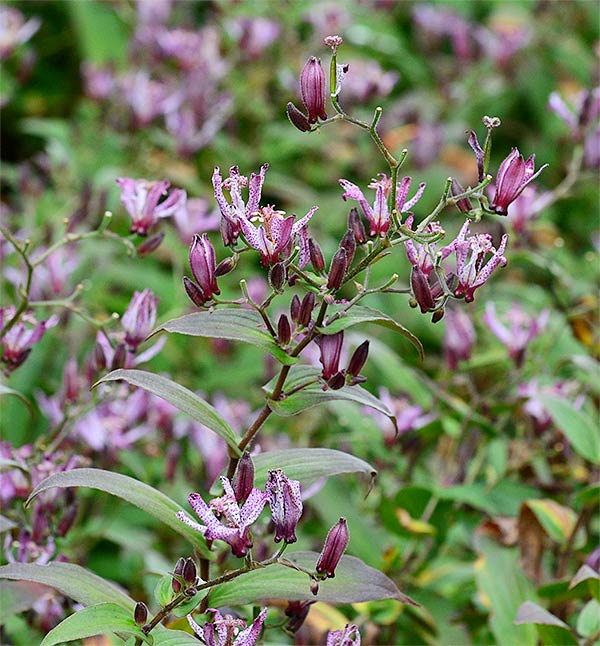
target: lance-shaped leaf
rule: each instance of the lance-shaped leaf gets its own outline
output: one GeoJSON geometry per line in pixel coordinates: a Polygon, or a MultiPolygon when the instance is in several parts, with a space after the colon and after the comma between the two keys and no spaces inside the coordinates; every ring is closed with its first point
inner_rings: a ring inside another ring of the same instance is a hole
{"type": "Polygon", "coordinates": [[[347,311],[343,310],[347,306],[343,305],[342,306],[332,307],[328,310],[329,315],[324,324],[318,330],[323,334],[334,334],[340,331],[362,323],[373,323],[392,330],[404,336],[417,350],[422,361],[424,357],[424,350],[419,338],[402,325],[384,313],[378,310],[364,306],[356,305],[347,311]]]}
{"type": "Polygon", "coordinates": [[[41,646],[53,646],[67,642],[107,633],[122,633],[134,636],[138,639],[151,644],[153,641],[152,637],[145,635],[135,622],[132,613],[113,603],[103,603],[85,608],[68,617],[50,631],[42,641],[41,646]]]}
{"type": "Polygon", "coordinates": [[[89,606],[101,603],[110,603],[115,604],[128,611],[133,616],[135,602],[118,587],[86,569],[76,564],[56,562],[45,565],[30,563],[16,563],[0,566],[0,579],[35,582],[53,587],[64,595],[85,606],[89,606]]]}
{"type": "Polygon", "coordinates": [[[266,330],[265,324],[257,312],[239,309],[219,309],[211,312],[207,311],[193,313],[167,322],[158,328],[153,334],[164,331],[192,336],[242,341],[256,346],[268,352],[285,365],[291,365],[296,362],[296,358],[291,357],[275,343],[272,337],[266,330]]]}
{"type": "Polygon", "coordinates": [[[538,521],[550,538],[560,544],[566,543],[569,539],[575,527],[577,516],[574,511],[549,499],[536,499],[534,500],[528,500],[524,503],[533,513],[538,521]]]}
{"type": "Polygon", "coordinates": [[[212,554],[208,549],[203,536],[177,519],[176,513],[185,510],[175,502],[159,491],[146,484],[125,475],[99,469],[87,468],[82,468],[54,474],[47,478],[37,485],[30,495],[27,504],[31,502],[36,496],[43,492],[56,487],[64,488],[69,487],[87,487],[101,490],[123,499],[148,513],[187,539],[198,551],[205,558],[211,558],[212,554]]]}
{"type": "Polygon", "coordinates": [[[168,629],[157,633],[154,630],[152,634],[154,637],[154,646],[201,646],[201,644],[195,636],[180,630],[172,630],[168,629]]]}
{"type": "Polygon", "coordinates": [[[0,384],[0,396],[13,396],[20,400],[27,408],[30,415],[34,414],[31,402],[23,394],[18,391],[11,388],[3,384],[0,384]]]}
{"type": "Polygon", "coordinates": [[[546,646],[577,646],[578,642],[568,625],[557,617],[534,602],[526,601],[518,609],[516,618],[514,623],[517,625],[524,624],[535,624],[541,641],[546,646]]]}
{"type": "MultiPolygon", "coordinates": [[[[281,416],[292,416],[323,403],[339,400],[351,401],[375,409],[388,417],[396,427],[396,419],[392,411],[376,397],[360,386],[346,386],[337,390],[323,390],[319,379],[322,371],[311,366],[293,366],[284,385],[284,395],[282,399],[275,400],[269,399],[268,404],[272,411],[281,416]],[[291,395],[285,396],[285,392],[295,391],[291,395]]],[[[272,392],[275,382],[275,378],[262,388],[268,393],[272,392]]]]}
{"type": "Polygon", "coordinates": [[[110,373],[98,381],[95,385],[111,381],[123,380],[133,385],[141,388],[163,399],[219,435],[229,446],[237,457],[241,456],[238,446],[239,440],[234,431],[220,415],[216,409],[193,392],[177,383],[163,376],[140,370],[129,370],[119,369],[110,373]]]}
{"type": "MultiPolygon", "coordinates": [[[[411,605],[419,605],[399,590],[394,582],[383,573],[367,565],[358,558],[350,556],[343,556],[335,572],[335,577],[319,583],[319,590],[316,596],[311,593],[309,578],[305,573],[277,564],[258,570],[248,572],[211,590],[209,594],[209,606],[217,607],[262,602],[271,599],[278,599],[294,601],[311,600],[332,603],[356,603],[366,601],[384,599],[395,599],[411,605]]],[[[313,571],[320,555],[316,552],[299,551],[285,554],[285,559],[298,566],[313,571]]]]}

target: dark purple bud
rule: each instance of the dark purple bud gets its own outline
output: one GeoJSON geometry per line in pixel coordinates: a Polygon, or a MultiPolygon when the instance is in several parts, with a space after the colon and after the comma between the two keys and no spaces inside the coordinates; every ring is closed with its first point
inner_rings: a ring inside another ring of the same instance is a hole
{"type": "Polygon", "coordinates": [[[341,287],[348,264],[346,250],[342,247],[340,247],[333,257],[328,276],[327,289],[336,290],[341,287]]]}
{"type": "Polygon", "coordinates": [[[165,480],[172,482],[175,476],[176,469],[181,453],[181,448],[179,443],[171,443],[166,452],[165,460],[164,475],[165,480]]]}
{"type": "Polygon", "coordinates": [[[190,299],[195,305],[199,307],[203,306],[207,299],[205,298],[204,294],[199,286],[186,276],[183,276],[183,282],[184,288],[187,294],[190,299]]]}
{"type": "Polygon", "coordinates": [[[291,328],[290,323],[288,318],[285,314],[281,314],[278,321],[278,330],[277,335],[279,344],[282,346],[288,345],[291,339],[291,328]]]}
{"type": "Polygon", "coordinates": [[[80,386],[79,377],[79,370],[75,359],[71,358],[66,363],[63,375],[64,387],[64,394],[65,400],[71,403],[76,402],[79,397],[79,390],[80,386]]]}
{"type": "Polygon", "coordinates": [[[469,133],[468,142],[474,152],[476,156],[478,172],[478,176],[479,182],[482,182],[484,178],[484,152],[479,143],[476,133],[472,130],[466,131],[469,133]]]}
{"type": "Polygon", "coordinates": [[[348,222],[349,229],[354,233],[354,239],[357,244],[364,244],[367,240],[367,234],[359,213],[356,208],[352,208],[349,213],[348,222]]]}
{"type": "Polygon", "coordinates": [[[357,376],[351,377],[348,382],[349,386],[353,386],[366,382],[367,378],[361,375],[357,376]]]}
{"type": "Polygon", "coordinates": [[[428,279],[419,266],[413,266],[411,273],[411,286],[414,297],[420,308],[422,313],[430,311],[435,308],[435,302],[432,295],[428,279]]]}
{"type": "MultiPolygon", "coordinates": [[[[346,381],[345,374],[342,372],[338,372],[330,378],[327,382],[327,387],[332,390],[339,390],[345,385],[346,381]]],[[[326,389],[325,385],[322,389],[326,389]]]]}
{"type": "Polygon", "coordinates": [[[347,374],[354,377],[359,375],[368,357],[369,347],[369,342],[367,339],[356,349],[351,358],[347,370],[347,374]]]}
{"type": "Polygon", "coordinates": [[[180,581],[176,577],[183,577],[183,571],[185,564],[185,559],[182,557],[180,557],[177,562],[173,572],[174,576],[172,580],[172,588],[175,593],[179,593],[182,587],[180,581]]]}
{"type": "Polygon", "coordinates": [[[146,605],[142,602],[138,602],[135,607],[134,612],[134,620],[136,624],[140,627],[145,625],[147,621],[148,617],[148,609],[146,605]]]}
{"type": "Polygon", "coordinates": [[[349,532],[347,526],[346,519],[342,517],[330,530],[326,538],[324,546],[316,566],[316,571],[320,574],[326,573],[326,577],[334,578],[335,574],[335,570],[349,543],[349,532]]]}
{"type": "Polygon", "coordinates": [[[248,452],[244,452],[238,463],[236,471],[232,483],[232,485],[237,502],[241,504],[248,498],[254,486],[254,465],[251,457],[248,452]]]}
{"type": "Polygon", "coordinates": [[[319,584],[317,580],[315,579],[311,579],[310,588],[311,592],[315,597],[318,593],[319,589],[319,584]]]}
{"type": "Polygon", "coordinates": [[[58,525],[56,532],[58,536],[62,537],[65,536],[74,523],[77,513],[77,507],[75,504],[71,504],[66,510],[58,525]]]}
{"type": "Polygon", "coordinates": [[[443,316],[444,318],[445,311],[443,307],[441,307],[433,312],[432,317],[432,323],[436,323],[442,320],[443,316]]]}
{"type": "Polygon", "coordinates": [[[311,126],[306,116],[290,101],[287,105],[287,114],[288,118],[294,127],[295,126],[299,131],[305,132],[310,130],[311,126]]]}
{"type": "Polygon", "coordinates": [[[111,365],[111,370],[115,370],[124,367],[127,357],[127,351],[124,343],[120,343],[117,347],[114,353],[113,358],[111,365]]]}
{"type": "Polygon", "coordinates": [[[323,254],[321,249],[317,242],[313,238],[309,238],[309,251],[310,255],[311,263],[316,272],[323,272],[326,266],[323,254]]]}
{"type": "Polygon", "coordinates": [[[349,266],[353,260],[356,248],[356,244],[355,237],[353,231],[349,229],[344,236],[340,244],[340,247],[346,249],[347,259],[347,266],[349,266]]]}
{"type": "Polygon", "coordinates": [[[320,349],[320,361],[323,367],[322,375],[325,380],[329,380],[334,375],[339,372],[339,364],[344,337],[344,331],[339,332],[331,335],[320,335],[316,340],[320,349]]]}
{"type": "Polygon", "coordinates": [[[285,611],[285,615],[290,618],[290,619],[286,626],[288,630],[294,633],[301,627],[305,620],[314,601],[289,601],[285,611]]]}
{"type": "Polygon", "coordinates": [[[301,303],[298,319],[298,327],[308,327],[311,320],[313,310],[315,306],[316,299],[313,292],[308,292],[304,297],[301,303]]]}
{"type": "Polygon", "coordinates": [[[290,305],[290,317],[294,323],[298,323],[300,315],[301,307],[301,303],[298,295],[295,294],[292,299],[290,305]]]}
{"type": "Polygon", "coordinates": [[[269,504],[271,509],[272,519],[275,526],[275,542],[279,542],[283,539],[287,544],[297,541],[295,530],[301,516],[303,508],[299,481],[288,479],[281,469],[269,471],[265,490],[269,497],[269,504]]]}
{"type": "Polygon", "coordinates": [[[188,558],[185,562],[182,573],[183,578],[186,584],[191,585],[195,585],[197,578],[197,571],[195,563],[192,558],[188,558]]]}
{"type": "Polygon", "coordinates": [[[269,283],[273,290],[279,293],[281,293],[286,280],[287,274],[286,268],[284,264],[280,262],[273,264],[269,271],[268,277],[269,283]]]}
{"type": "Polygon", "coordinates": [[[97,371],[103,371],[106,367],[107,363],[105,354],[103,349],[101,345],[97,343],[94,349],[94,361],[97,371]]]}
{"type": "MultiPolygon", "coordinates": [[[[473,209],[471,201],[467,198],[460,198],[456,203],[457,208],[463,213],[467,213],[473,209]]],[[[465,192],[462,186],[456,179],[452,179],[451,190],[451,194],[455,196],[459,195],[465,192]]]]}
{"type": "Polygon", "coordinates": [[[217,266],[215,270],[215,276],[218,277],[223,276],[231,272],[237,265],[237,255],[232,257],[226,258],[220,262],[217,266]]]}
{"type": "Polygon", "coordinates": [[[318,118],[324,120],[328,117],[325,111],[325,75],[320,62],[316,57],[312,56],[308,60],[301,73],[300,80],[300,90],[303,103],[308,113],[308,122],[311,124],[317,123],[318,118]]]}
{"type": "Polygon", "coordinates": [[[220,294],[215,275],[216,267],[214,249],[206,234],[201,236],[196,234],[190,247],[189,260],[192,273],[196,282],[202,291],[207,301],[214,294],[220,294]]]}
{"type": "Polygon", "coordinates": [[[164,232],[160,232],[151,236],[145,240],[137,248],[137,253],[138,257],[145,257],[149,255],[153,252],[159,247],[163,240],[165,235],[164,232]]]}

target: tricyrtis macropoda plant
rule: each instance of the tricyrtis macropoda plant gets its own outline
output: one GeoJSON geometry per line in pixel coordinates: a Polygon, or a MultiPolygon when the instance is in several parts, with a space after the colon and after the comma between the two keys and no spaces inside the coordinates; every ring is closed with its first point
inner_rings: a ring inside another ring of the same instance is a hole
{"type": "MultiPolygon", "coordinates": [[[[382,163],[361,186],[340,177],[341,198],[350,204],[347,230],[329,258],[311,233],[311,222],[321,215],[317,205],[308,204],[299,216],[262,201],[262,188],[269,180],[267,162],[253,174],[232,164],[227,174],[217,166],[212,175],[215,202],[221,214],[221,243],[217,248],[205,233],[194,236],[189,249],[189,275],[182,276],[182,286],[197,311],[161,324],[157,331],[253,344],[272,356],[279,368],[265,387],[264,404],[251,424],[239,432],[209,403],[174,380],[134,368],[160,350],[165,337],[143,353],[138,348],[156,326],[156,300],[149,288],[135,294],[117,333],[98,323],[98,342],[83,379],[97,382],[102,406],[112,407],[118,395],[108,384],[119,380],[160,398],[205,425],[228,444],[229,458],[215,492],[190,492],[185,506],[133,478],[75,463],[64,469],[62,460],[48,468],[51,476],[35,482],[29,504],[36,516],[62,511],[62,500],[48,494],[54,488],[93,487],[127,500],[160,520],[168,528],[189,540],[189,554],[182,555],[156,586],[154,611],[80,568],[58,562],[43,568],[52,555],[52,545],[37,553],[37,562],[12,563],[3,576],[47,583],[86,606],[50,631],[43,644],[54,644],[106,630],[131,636],[136,644],[166,641],[170,632],[181,643],[226,644],[257,644],[265,630],[298,631],[315,600],[349,603],[392,598],[409,605],[416,603],[401,593],[394,581],[351,555],[352,526],[343,516],[321,537],[322,551],[294,550],[306,496],[310,495],[307,463],[325,478],[345,470],[373,474],[375,469],[351,455],[319,448],[251,454],[265,422],[272,416],[289,417],[327,401],[350,400],[372,408],[397,424],[396,412],[361,386],[370,350],[367,338],[345,356],[350,328],[376,323],[400,333],[422,354],[421,341],[400,322],[365,304],[370,296],[408,297],[409,304],[438,323],[448,310],[457,318],[463,301],[469,303],[497,270],[506,265],[507,234],[496,239],[480,227],[491,217],[502,216],[544,168],[535,169],[533,154],[527,160],[514,147],[493,175],[489,167],[493,131],[501,125],[498,118],[483,117],[483,145],[474,130],[467,134],[478,172],[477,186],[464,188],[452,177],[440,189],[439,202],[429,214],[417,212],[427,185],[399,172],[410,151],[390,152],[377,132],[382,110],[377,108],[370,123],[351,117],[341,106],[347,67],[336,60],[341,38],[332,35],[324,42],[333,51],[328,76],[315,56],[309,58],[300,75],[301,109],[290,103],[286,109],[292,125],[307,135],[342,120],[364,130],[381,153],[382,163]],[[405,255],[411,267],[409,276],[392,275],[374,285],[370,269],[383,258],[396,254],[405,255]],[[265,297],[253,300],[244,279],[244,263],[256,254],[270,286],[265,297]],[[240,298],[222,298],[218,278],[233,272],[240,274],[240,298]],[[448,240],[441,219],[450,206],[465,219],[456,238],[448,240]],[[245,621],[229,614],[232,606],[255,606],[245,621]],[[185,632],[164,625],[174,617],[186,617],[190,628],[185,632]],[[287,602],[283,624],[273,601],[287,602]],[[259,460],[264,478],[258,481],[254,468],[259,460]],[[493,195],[485,190],[495,180],[493,195]]],[[[89,237],[120,238],[130,251],[145,256],[161,245],[160,221],[185,209],[187,195],[164,181],[117,178],[122,201],[132,219],[129,240],[108,232],[109,215],[89,237]]],[[[7,374],[21,366],[54,319],[38,322],[28,313],[28,291],[16,308],[2,309],[3,365],[7,374]]],[[[327,644],[361,644],[356,625],[328,633],[327,644]]],[[[42,263],[49,252],[31,260],[24,245],[8,237],[28,266],[27,290],[35,267],[42,263]]],[[[77,397],[77,369],[66,374],[62,405],[77,397]]],[[[91,430],[93,422],[82,413],[76,431],[98,443],[91,430]]],[[[48,539],[50,531],[42,519],[36,523],[34,540],[48,539]]],[[[70,234],[59,247],[78,242],[85,235],[70,234]]],[[[527,341],[509,355],[520,363],[527,341]]],[[[66,531],[75,518],[54,518],[66,531]]],[[[130,438],[122,433],[118,439],[126,447],[130,438]]],[[[60,446],[60,431],[49,446],[60,446]]],[[[19,544],[28,545],[28,535],[19,544]]]]}

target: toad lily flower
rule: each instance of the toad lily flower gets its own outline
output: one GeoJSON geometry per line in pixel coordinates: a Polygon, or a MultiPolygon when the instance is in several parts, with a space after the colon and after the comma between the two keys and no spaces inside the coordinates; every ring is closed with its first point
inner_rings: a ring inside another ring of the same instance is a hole
{"type": "MultiPolygon", "coordinates": [[[[369,224],[371,236],[385,236],[390,226],[390,217],[387,200],[391,191],[391,180],[383,173],[379,173],[380,180],[374,180],[369,184],[369,188],[374,189],[376,193],[374,204],[370,206],[359,187],[345,179],[340,179],[339,183],[346,191],[341,197],[345,200],[350,199],[355,200],[359,203],[369,224]]],[[[407,212],[420,200],[426,185],[423,181],[420,185],[414,197],[406,201],[412,181],[407,175],[397,184],[396,207],[398,214],[407,212]]]]}
{"type": "Polygon", "coordinates": [[[211,607],[208,612],[213,614],[214,617],[213,622],[206,623],[201,628],[198,623],[192,618],[191,614],[187,616],[188,622],[193,631],[203,642],[207,646],[254,646],[259,638],[267,612],[267,607],[262,610],[251,625],[247,627],[243,620],[233,618],[230,614],[223,617],[219,611],[211,607]]]}
{"type": "Polygon", "coordinates": [[[352,625],[347,624],[343,630],[328,631],[326,646],[361,646],[361,638],[360,633],[356,625],[352,624],[352,625]]]}
{"type": "Polygon", "coordinates": [[[149,288],[141,292],[136,291],[128,307],[121,320],[123,328],[125,331],[125,341],[130,351],[135,352],[137,348],[146,338],[150,333],[156,321],[158,299],[149,288]]]}
{"type": "MultiPolygon", "coordinates": [[[[5,373],[10,373],[24,363],[31,351],[33,345],[40,341],[48,329],[58,324],[58,318],[55,314],[45,321],[38,322],[32,314],[26,313],[21,316],[20,320],[5,333],[1,343],[1,360],[5,365],[5,373]]],[[[13,305],[0,308],[0,330],[12,320],[16,311],[13,305]]]]}
{"type": "Polygon", "coordinates": [[[183,512],[177,512],[177,518],[189,526],[203,534],[207,540],[222,540],[228,543],[231,547],[233,554],[238,557],[245,556],[252,544],[249,534],[249,528],[255,522],[262,511],[269,495],[257,489],[253,489],[242,507],[238,505],[233,488],[228,478],[222,476],[221,480],[225,494],[221,497],[212,500],[208,505],[198,493],[191,493],[188,498],[189,503],[205,525],[201,525],[192,520],[183,512]],[[219,514],[223,520],[216,518],[215,513],[219,514]]]}
{"type": "Polygon", "coordinates": [[[159,204],[161,197],[166,194],[170,185],[169,181],[148,181],[144,179],[134,179],[125,177],[115,179],[121,190],[121,200],[133,221],[129,233],[136,233],[141,236],[146,236],[151,228],[157,223],[159,219],[174,215],[177,211],[185,208],[187,196],[185,191],[181,189],[175,189],[159,204]]]}
{"type": "Polygon", "coordinates": [[[275,525],[275,542],[279,542],[283,539],[287,544],[297,541],[295,530],[303,510],[299,481],[287,478],[282,470],[271,470],[268,475],[266,490],[269,495],[269,502],[273,521],[275,525]]]}
{"type": "Polygon", "coordinates": [[[497,213],[501,215],[507,215],[508,206],[519,196],[526,186],[538,176],[549,164],[545,164],[536,172],[534,172],[534,165],[535,155],[531,155],[526,162],[523,157],[519,152],[517,148],[513,148],[510,154],[504,159],[499,168],[497,176],[495,194],[490,207],[497,213]]]}

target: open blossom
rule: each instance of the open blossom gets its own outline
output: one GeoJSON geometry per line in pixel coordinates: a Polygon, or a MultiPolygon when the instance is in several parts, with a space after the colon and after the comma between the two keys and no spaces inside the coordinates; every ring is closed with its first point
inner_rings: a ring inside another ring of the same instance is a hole
{"type": "Polygon", "coordinates": [[[497,213],[501,215],[506,215],[508,207],[521,193],[527,185],[537,177],[549,164],[545,164],[535,173],[535,155],[531,155],[526,162],[515,146],[508,156],[504,159],[499,168],[496,181],[496,191],[490,207],[497,213]]]}
{"type": "MultiPolygon", "coordinates": [[[[5,365],[5,370],[10,373],[24,363],[34,345],[40,341],[48,329],[55,326],[58,322],[58,317],[54,315],[45,321],[38,322],[32,314],[23,314],[19,321],[8,330],[2,338],[2,361],[5,365]]],[[[15,315],[16,309],[12,306],[0,308],[0,330],[9,323],[15,315]]]]}
{"type": "MultiPolygon", "coordinates": [[[[375,200],[372,207],[365,198],[363,193],[359,187],[345,179],[340,179],[339,183],[345,190],[342,196],[344,200],[348,199],[356,200],[360,205],[369,224],[371,236],[385,236],[390,226],[390,215],[388,207],[388,198],[391,191],[391,179],[381,172],[378,180],[373,180],[368,186],[376,191],[375,200]]],[[[408,212],[418,201],[421,197],[426,185],[423,181],[412,199],[406,201],[412,181],[410,177],[406,176],[397,184],[396,209],[399,214],[408,212]]]]}
{"type": "Polygon", "coordinates": [[[492,332],[506,347],[511,358],[517,366],[522,365],[528,345],[542,332],[546,325],[550,314],[549,310],[543,310],[537,318],[531,317],[522,310],[516,302],[506,314],[505,318],[509,325],[507,328],[497,317],[494,304],[490,301],[487,305],[483,320],[492,332]]]}
{"type": "MultiPolygon", "coordinates": [[[[404,243],[408,259],[413,267],[418,267],[425,276],[429,277],[433,270],[435,265],[436,251],[436,242],[424,244],[407,239],[404,243]]],[[[423,233],[429,236],[443,236],[445,232],[439,222],[435,221],[429,223],[424,230],[423,233]]],[[[442,248],[440,252],[444,258],[451,254],[451,250],[447,248],[442,248]]],[[[405,223],[408,228],[411,228],[414,219],[412,214],[407,219],[405,223]]]]}
{"type": "Polygon", "coordinates": [[[249,533],[250,526],[256,521],[268,499],[268,494],[257,489],[253,489],[244,504],[240,507],[229,479],[223,476],[221,480],[225,492],[223,496],[212,500],[208,505],[197,492],[189,495],[188,501],[198,516],[206,525],[201,525],[192,520],[183,512],[177,512],[177,518],[189,526],[203,534],[207,540],[223,540],[231,546],[234,555],[240,557],[245,556],[252,543],[249,533]],[[216,517],[215,513],[220,514],[221,520],[216,517]]]}
{"type": "Polygon", "coordinates": [[[458,285],[454,291],[454,295],[458,298],[464,297],[466,302],[474,301],[474,291],[486,282],[492,273],[497,267],[506,265],[507,261],[503,254],[505,250],[508,237],[505,233],[502,237],[501,242],[497,250],[493,247],[491,235],[487,234],[478,234],[467,237],[471,220],[467,220],[454,241],[449,245],[441,250],[444,257],[454,252],[456,259],[456,273],[458,280],[458,285]]]}
{"type": "Polygon", "coordinates": [[[192,618],[191,614],[187,616],[188,622],[195,634],[203,641],[206,646],[254,646],[259,638],[267,613],[266,607],[262,610],[251,625],[246,628],[246,622],[228,615],[222,616],[220,612],[212,607],[206,611],[213,615],[213,621],[205,623],[202,627],[192,618]]]}
{"type": "Polygon", "coordinates": [[[329,631],[327,637],[326,646],[361,646],[361,640],[360,633],[357,626],[353,624],[346,624],[345,628],[342,630],[329,631]]]}
{"type": "Polygon", "coordinates": [[[159,219],[174,215],[177,210],[185,208],[186,198],[186,192],[181,189],[175,189],[167,194],[170,185],[169,181],[148,181],[144,179],[135,179],[125,177],[117,178],[116,182],[122,190],[120,198],[132,219],[132,224],[129,231],[146,237],[151,228],[156,225],[159,219]],[[166,199],[160,202],[163,195],[167,195],[166,199]]]}
{"type": "Polygon", "coordinates": [[[297,541],[295,530],[301,516],[303,508],[299,481],[287,478],[282,470],[271,470],[268,475],[266,490],[269,495],[269,503],[275,528],[275,543],[284,540],[287,544],[297,541]]]}

